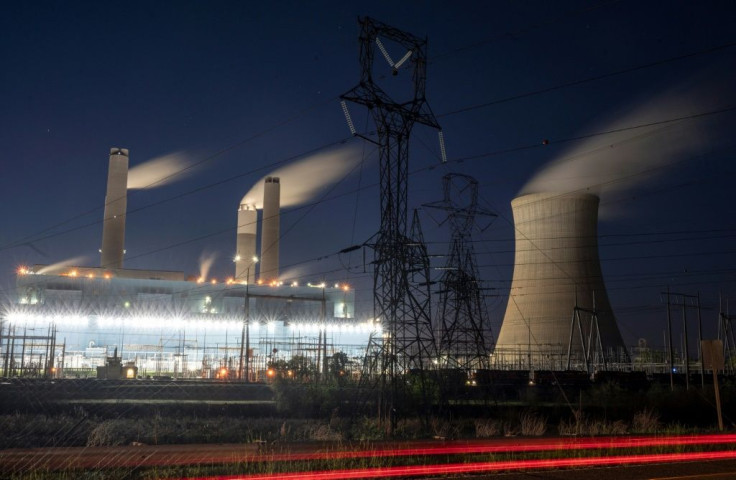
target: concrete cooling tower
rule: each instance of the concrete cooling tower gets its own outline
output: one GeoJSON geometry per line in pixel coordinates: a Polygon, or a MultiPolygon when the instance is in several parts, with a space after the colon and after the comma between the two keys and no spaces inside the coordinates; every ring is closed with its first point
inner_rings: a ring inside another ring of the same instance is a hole
{"type": "Polygon", "coordinates": [[[611,308],[602,277],[597,244],[597,225],[599,197],[589,194],[536,193],[515,198],[511,203],[514,217],[516,245],[514,271],[508,303],[493,355],[497,364],[514,365],[519,368],[562,369],[567,367],[568,347],[577,366],[583,362],[585,350],[610,362],[628,362],[629,358],[611,308]]]}
{"type": "Polygon", "coordinates": [[[101,256],[100,268],[119,269],[123,268],[125,225],[125,220],[127,205],[127,183],[129,160],[129,150],[122,148],[110,148],[108,175],[103,224],[102,245],[100,250],[101,256]]]}

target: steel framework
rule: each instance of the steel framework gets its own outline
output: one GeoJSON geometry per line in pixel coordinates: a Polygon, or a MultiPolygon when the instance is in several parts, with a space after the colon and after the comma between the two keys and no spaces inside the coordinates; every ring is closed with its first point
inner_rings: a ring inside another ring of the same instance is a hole
{"type": "Polygon", "coordinates": [[[466,175],[450,173],[443,177],[444,200],[424,205],[425,207],[436,208],[446,211],[447,216],[441,223],[449,222],[452,232],[452,239],[449,253],[440,282],[438,316],[436,324],[439,335],[438,341],[439,367],[445,369],[458,369],[464,371],[467,378],[471,378],[475,370],[488,368],[493,338],[483,293],[483,288],[479,277],[471,235],[476,226],[476,217],[496,218],[496,214],[478,206],[478,183],[474,178],[466,175]]]}
{"type": "Polygon", "coordinates": [[[367,17],[361,19],[360,48],[361,77],[359,84],[341,97],[352,132],[379,146],[380,182],[380,229],[374,238],[374,303],[375,319],[383,324],[382,338],[371,342],[366,362],[370,376],[381,379],[380,417],[393,420],[397,397],[404,391],[402,377],[411,372],[422,373],[435,354],[430,310],[429,261],[416,214],[409,229],[407,207],[409,139],[413,126],[418,123],[439,129],[439,125],[425,100],[426,64],[426,41],[367,17]],[[355,133],[344,102],[351,102],[368,108],[376,127],[377,139],[355,133]],[[400,67],[405,64],[410,65],[412,70],[412,84],[397,86],[400,67]],[[382,76],[375,65],[376,46],[380,51],[390,67],[390,74],[382,76]],[[384,42],[395,49],[400,48],[403,55],[398,62],[394,62],[384,42]],[[389,95],[387,90],[411,92],[406,99],[398,100],[389,95]]]}

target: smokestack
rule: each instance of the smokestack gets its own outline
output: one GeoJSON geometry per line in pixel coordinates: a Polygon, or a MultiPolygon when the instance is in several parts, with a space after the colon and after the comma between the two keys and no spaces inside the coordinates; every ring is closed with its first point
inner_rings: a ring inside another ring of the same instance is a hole
{"type": "Polygon", "coordinates": [[[107,188],[105,200],[100,267],[104,268],[117,269],[123,268],[124,243],[125,231],[125,220],[127,204],[127,183],[129,159],[129,150],[122,148],[110,148],[107,188]]]}
{"type": "Polygon", "coordinates": [[[256,249],[257,221],[257,211],[255,205],[249,205],[244,203],[239,206],[237,233],[235,265],[235,280],[244,280],[250,283],[254,282],[256,271],[255,261],[256,249]]]}
{"type": "Polygon", "coordinates": [[[595,335],[590,351],[605,354],[608,361],[628,361],[628,356],[608,299],[601,272],[597,242],[598,196],[587,194],[536,193],[515,198],[512,202],[516,241],[515,262],[509,300],[494,352],[497,361],[510,361],[523,364],[529,361],[534,368],[559,369],[566,360],[569,345],[573,356],[578,359],[584,358],[581,337],[576,322],[571,341],[571,326],[577,305],[580,319],[579,323],[587,345],[590,336],[594,303],[603,352],[599,349],[595,335]]]}
{"type": "Polygon", "coordinates": [[[263,207],[260,270],[259,278],[265,282],[269,282],[278,279],[279,271],[279,247],[280,225],[279,213],[280,207],[280,182],[279,177],[266,177],[264,184],[264,196],[263,207]]]}

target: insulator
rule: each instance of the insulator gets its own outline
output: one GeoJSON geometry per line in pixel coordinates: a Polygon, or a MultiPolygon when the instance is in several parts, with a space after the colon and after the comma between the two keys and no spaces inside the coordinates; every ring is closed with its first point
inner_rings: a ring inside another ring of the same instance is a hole
{"type": "Polygon", "coordinates": [[[353,123],[345,100],[344,99],[341,103],[342,109],[344,113],[347,123],[352,135],[356,135],[356,130],[353,123]]]}
{"type": "Polygon", "coordinates": [[[441,154],[442,163],[446,163],[447,162],[447,158],[445,146],[444,136],[442,131],[439,131],[438,134],[439,141],[441,154]]]}
{"type": "Polygon", "coordinates": [[[414,51],[410,50],[394,65],[395,70],[399,68],[410,58],[414,51]]]}
{"type": "Polygon", "coordinates": [[[384,46],[378,37],[376,37],[376,42],[378,46],[385,58],[388,63],[391,67],[394,67],[394,63],[384,46]]]}

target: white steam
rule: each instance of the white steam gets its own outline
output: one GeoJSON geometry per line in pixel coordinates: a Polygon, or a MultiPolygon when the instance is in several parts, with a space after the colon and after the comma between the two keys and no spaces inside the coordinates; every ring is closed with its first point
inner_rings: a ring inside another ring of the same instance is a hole
{"type": "Polygon", "coordinates": [[[181,152],[174,152],[169,154],[152,159],[129,169],[127,185],[129,189],[146,189],[159,187],[175,181],[181,180],[187,175],[191,173],[192,169],[186,169],[191,165],[191,161],[185,153],[181,152]]]}
{"type": "MultiPolygon", "coordinates": [[[[280,178],[281,189],[280,193],[281,197],[280,203],[281,207],[288,207],[305,203],[316,195],[323,189],[343,177],[358,164],[361,158],[360,150],[354,147],[345,146],[328,152],[312,155],[268,174],[268,176],[275,176],[280,178]]],[[[241,200],[241,204],[255,205],[259,210],[263,205],[263,176],[241,200]]]]}
{"type": "Polygon", "coordinates": [[[209,252],[203,252],[199,258],[199,265],[200,279],[205,280],[207,279],[210,270],[213,264],[217,257],[217,253],[209,252]]]}
{"type": "Polygon", "coordinates": [[[71,266],[77,266],[85,264],[87,260],[87,256],[79,256],[48,265],[41,268],[34,273],[39,274],[56,274],[61,272],[67,268],[71,266]]]}
{"type": "Polygon", "coordinates": [[[521,190],[521,194],[548,192],[560,192],[590,191],[601,195],[630,189],[662,173],[668,167],[701,151],[709,139],[701,119],[690,119],[633,129],[625,130],[630,127],[660,122],[671,119],[684,117],[714,109],[701,95],[679,91],[671,91],[632,109],[618,118],[593,130],[599,132],[622,130],[615,133],[595,136],[580,142],[573,148],[541,169],[521,190]]]}

